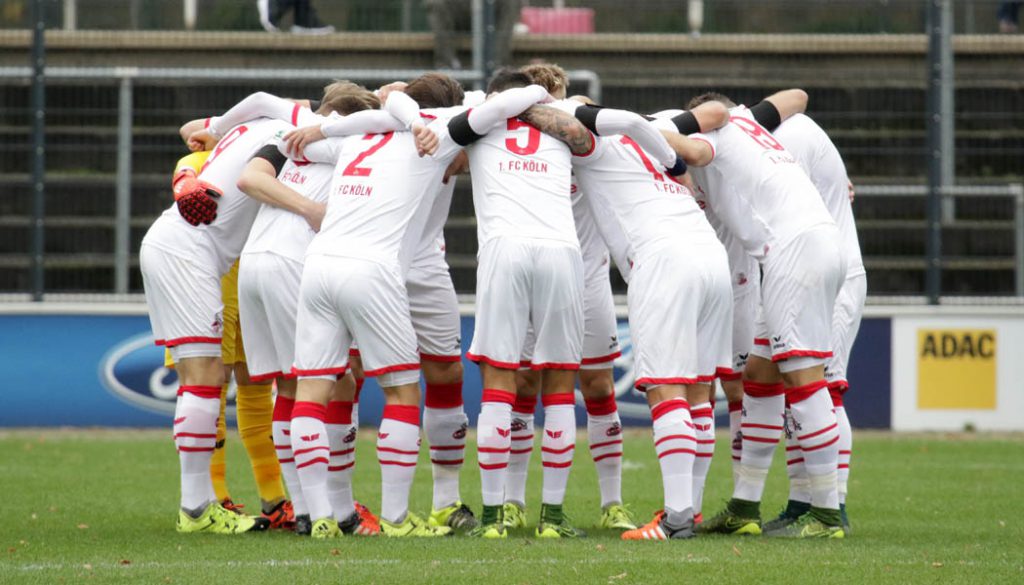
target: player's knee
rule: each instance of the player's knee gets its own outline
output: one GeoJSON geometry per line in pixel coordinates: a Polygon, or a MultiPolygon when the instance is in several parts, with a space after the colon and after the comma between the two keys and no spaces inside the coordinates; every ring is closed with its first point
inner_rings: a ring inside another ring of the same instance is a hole
{"type": "Polygon", "coordinates": [[[581,370],[579,372],[579,380],[580,390],[586,400],[592,401],[606,398],[614,394],[614,378],[611,369],[591,370],[581,370]]]}
{"type": "Polygon", "coordinates": [[[744,379],[760,383],[774,384],[780,381],[781,379],[778,369],[772,361],[761,357],[752,355],[748,359],[743,375],[744,379]]]}

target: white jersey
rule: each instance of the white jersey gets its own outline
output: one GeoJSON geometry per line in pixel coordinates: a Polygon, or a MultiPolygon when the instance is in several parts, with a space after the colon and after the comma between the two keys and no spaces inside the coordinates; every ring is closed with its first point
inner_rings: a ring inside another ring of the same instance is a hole
{"type": "MultiPolygon", "coordinates": [[[[201,170],[199,177],[219,189],[222,194],[217,200],[217,218],[209,225],[192,226],[181,217],[175,203],[159,217],[144,237],[143,242],[177,256],[189,259],[200,266],[208,266],[223,275],[240,255],[260,206],[259,202],[242,193],[236,186],[239,176],[251,158],[259,149],[277,139],[294,127],[286,122],[262,118],[236,126],[224,135],[201,170]]],[[[303,108],[301,118],[313,119],[314,113],[303,108]]]]}
{"type": "Polygon", "coordinates": [[[447,125],[431,123],[431,128],[438,133],[441,145],[434,156],[417,157],[414,136],[408,132],[392,132],[351,137],[343,139],[330,191],[328,206],[321,230],[313,239],[307,251],[307,256],[317,255],[340,256],[375,261],[401,268],[401,251],[412,219],[426,199],[431,202],[436,195],[445,169],[461,148],[447,137],[447,125]]]}
{"type": "MultiPolygon", "coordinates": [[[[303,217],[284,209],[263,203],[259,210],[242,253],[243,255],[253,253],[271,253],[279,255],[299,263],[303,262],[307,247],[316,234],[303,217]]],[[[277,177],[280,182],[308,199],[320,203],[326,203],[334,169],[333,165],[318,163],[298,163],[288,160],[277,177]]]]}
{"type": "Polygon", "coordinates": [[[637,258],[641,258],[669,244],[684,250],[688,243],[702,242],[717,243],[716,235],[688,189],[669,175],[631,138],[619,135],[597,139],[594,152],[588,156],[575,158],[578,180],[585,195],[601,202],[599,206],[612,211],[637,258]]]}
{"type": "Polygon", "coordinates": [[[573,214],[584,266],[584,282],[588,283],[599,278],[607,278],[609,267],[609,251],[599,231],[589,200],[581,191],[574,176],[571,186],[571,201],[573,214]]]}
{"type": "Polygon", "coordinates": [[[805,114],[797,114],[782,123],[773,134],[796,158],[819,192],[828,210],[836,223],[841,235],[843,247],[847,258],[847,276],[851,277],[865,273],[854,217],[848,191],[848,175],[840,154],[824,130],[805,114]]]}
{"type": "Polygon", "coordinates": [[[478,222],[478,242],[481,250],[494,238],[511,237],[557,241],[578,246],[570,199],[570,187],[573,157],[566,145],[516,118],[510,118],[504,127],[493,130],[467,147],[470,163],[475,211],[478,222]]]}
{"type": "Polygon", "coordinates": [[[816,226],[834,223],[814,185],[797,163],[795,157],[771,134],[755,121],[747,109],[741,106],[731,110],[731,120],[723,128],[704,134],[693,134],[691,138],[706,141],[713,148],[714,158],[708,166],[691,168],[691,176],[706,196],[709,206],[730,232],[741,241],[748,254],[761,261],[775,248],[782,248],[800,234],[816,226]]]}

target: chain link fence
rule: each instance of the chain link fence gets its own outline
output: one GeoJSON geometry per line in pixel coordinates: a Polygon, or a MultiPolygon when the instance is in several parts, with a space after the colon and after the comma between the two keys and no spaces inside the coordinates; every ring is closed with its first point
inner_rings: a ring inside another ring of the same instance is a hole
{"type": "MultiPolygon", "coordinates": [[[[320,18],[340,33],[317,36],[264,33],[253,0],[198,0],[195,32],[186,32],[182,0],[76,0],[75,30],[65,30],[68,1],[43,0],[48,18],[45,145],[44,290],[50,298],[65,293],[141,293],[136,251],[152,220],[170,204],[169,172],[184,150],[176,131],[184,120],[219,113],[256,89],[299,98],[318,95],[325,83],[338,76],[373,85],[416,75],[433,64],[433,44],[425,3],[391,0],[338,2],[314,0],[320,18]]],[[[693,2],[647,0],[629,3],[604,1],[527,2],[509,61],[517,65],[544,58],[574,71],[572,92],[587,92],[607,105],[645,112],[683,106],[689,98],[710,88],[725,92],[738,102],[753,103],[779,88],[804,87],[812,97],[809,113],[830,133],[859,188],[855,207],[872,295],[917,299],[924,293],[926,268],[927,97],[928,75],[924,35],[880,34],[923,31],[922,1],[784,0],[768,3],[704,0],[700,27],[692,27],[693,2]],[[553,34],[568,27],[584,27],[582,34],[553,34]]],[[[1022,296],[1022,159],[1024,155],[1024,38],[1017,34],[955,37],[955,171],[957,188],[944,191],[953,214],[943,218],[942,296],[1022,296]]],[[[28,0],[5,0],[0,8],[0,174],[0,294],[27,296],[32,290],[33,218],[31,72],[29,68],[28,0]]],[[[461,181],[447,229],[449,260],[459,293],[474,292],[476,233],[468,181],[461,181]]],[[[954,3],[957,31],[994,32],[999,1],[981,0],[954,3]]],[[[455,39],[464,64],[472,61],[470,37],[455,39]]],[[[456,73],[468,87],[480,77],[476,70],[456,73]]]]}

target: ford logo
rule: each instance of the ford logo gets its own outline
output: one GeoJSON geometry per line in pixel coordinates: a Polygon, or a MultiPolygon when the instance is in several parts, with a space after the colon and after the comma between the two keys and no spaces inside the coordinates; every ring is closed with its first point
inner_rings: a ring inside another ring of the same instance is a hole
{"type": "MultiPolygon", "coordinates": [[[[142,410],[173,416],[175,410],[178,385],[178,378],[175,370],[164,367],[164,348],[155,345],[152,334],[144,333],[129,338],[116,345],[101,359],[98,373],[101,384],[115,397],[142,410]]],[[[233,402],[234,388],[230,388],[228,399],[233,402]]],[[[234,408],[230,407],[229,416],[234,417],[234,408]]]]}

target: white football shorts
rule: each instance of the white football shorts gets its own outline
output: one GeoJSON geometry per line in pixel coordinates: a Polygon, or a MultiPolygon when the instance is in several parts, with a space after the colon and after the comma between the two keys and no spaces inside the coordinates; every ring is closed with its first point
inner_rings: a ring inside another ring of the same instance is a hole
{"type": "Polygon", "coordinates": [[[635,259],[628,290],[629,324],[634,350],[635,386],[641,390],[665,384],[711,383],[718,375],[730,372],[730,336],[733,319],[733,307],[728,264],[724,248],[717,241],[681,250],[678,245],[635,259]]]}
{"type": "Polygon", "coordinates": [[[175,362],[185,358],[221,356],[221,344],[224,326],[223,317],[224,308],[221,290],[221,278],[214,269],[196,264],[187,259],[167,252],[155,246],[143,245],[140,250],[140,264],[148,310],[156,344],[168,347],[175,362]]]}
{"type": "Polygon", "coordinates": [[[781,371],[788,372],[824,364],[832,355],[832,318],[835,301],[846,275],[845,259],[839,240],[839,234],[834,225],[821,225],[803,233],[782,248],[773,250],[762,264],[762,307],[763,323],[755,339],[755,354],[764,357],[768,350],[773,361],[777,362],[781,371]]]}
{"type": "Polygon", "coordinates": [[[531,368],[536,369],[578,369],[581,360],[583,331],[583,292],[582,261],[578,247],[559,242],[501,237],[489,241],[479,253],[476,303],[477,307],[474,335],[467,358],[499,368],[518,369],[528,327],[532,324],[536,337],[531,368]]]}
{"type": "Polygon", "coordinates": [[[429,361],[456,362],[461,360],[461,322],[457,298],[448,267],[442,255],[432,261],[413,265],[407,274],[406,281],[412,323],[417,339],[421,359],[429,361]]]}
{"type": "Polygon", "coordinates": [[[366,377],[378,377],[379,384],[385,387],[417,382],[419,378],[419,360],[415,335],[409,316],[409,303],[403,279],[397,266],[391,267],[374,261],[338,256],[314,255],[307,257],[302,276],[296,329],[295,372],[299,378],[322,378],[335,379],[346,372],[350,345],[357,340],[366,377]]]}
{"type": "Polygon", "coordinates": [[[862,273],[846,278],[839,292],[834,307],[832,323],[832,346],[833,356],[825,363],[825,377],[830,386],[834,384],[847,387],[847,369],[851,350],[859,330],[866,298],[867,288],[866,274],[862,273]]]}
{"type": "Polygon", "coordinates": [[[238,284],[239,310],[243,339],[250,379],[254,382],[264,382],[279,377],[293,377],[291,370],[294,362],[296,322],[303,265],[299,262],[273,253],[242,254],[239,269],[238,284]]]}

